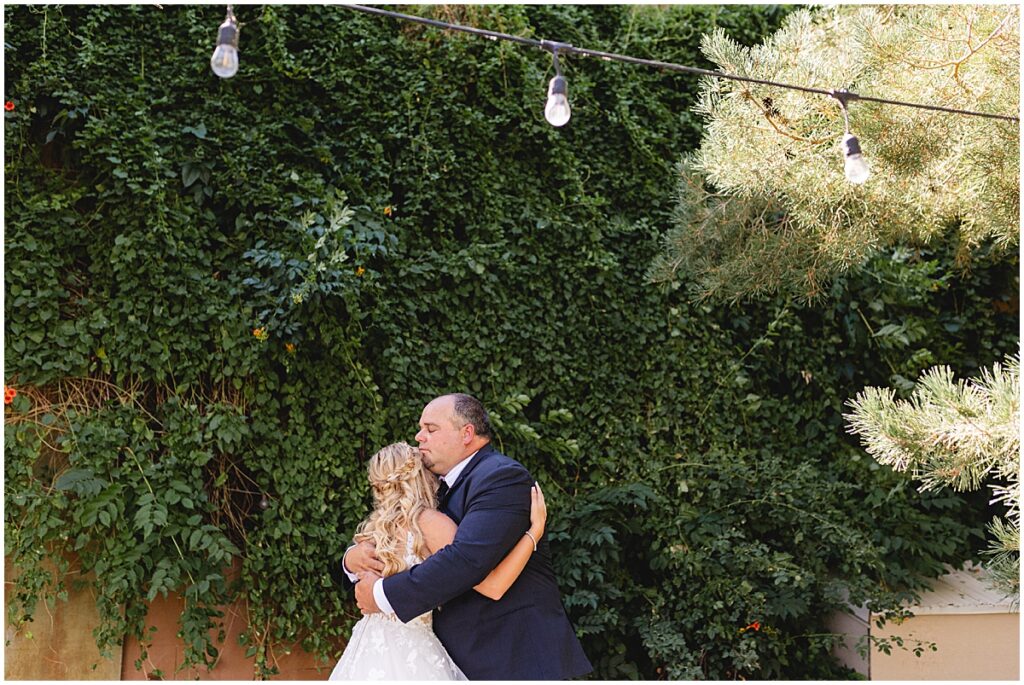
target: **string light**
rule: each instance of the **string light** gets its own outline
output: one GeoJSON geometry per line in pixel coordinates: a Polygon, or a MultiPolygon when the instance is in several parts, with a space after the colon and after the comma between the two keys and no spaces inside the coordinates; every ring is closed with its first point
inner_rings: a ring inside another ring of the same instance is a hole
{"type": "Polygon", "coordinates": [[[866,162],[863,158],[857,137],[847,133],[843,137],[841,144],[844,152],[844,168],[846,177],[851,183],[860,184],[864,183],[870,176],[870,170],[866,162]]]}
{"type": "Polygon", "coordinates": [[[855,100],[941,112],[1019,122],[1019,117],[950,108],[862,95],[844,90],[827,90],[778,82],[682,65],[575,47],[569,44],[543,40],[537,40],[481,29],[360,5],[342,5],[353,10],[473,34],[493,40],[502,40],[552,50],[556,74],[549,84],[545,117],[553,126],[561,126],[568,122],[571,114],[567,96],[567,84],[559,69],[558,51],[596,57],[606,61],[617,61],[711,77],[769,86],[828,96],[836,99],[840,104],[844,115],[845,133],[840,144],[844,154],[844,169],[846,177],[851,183],[862,184],[870,177],[870,170],[864,158],[857,137],[850,133],[847,102],[855,100]]]}
{"type": "Polygon", "coordinates": [[[545,118],[552,126],[561,127],[568,122],[571,116],[571,109],[568,101],[567,82],[561,73],[558,56],[558,50],[565,47],[572,47],[559,43],[547,43],[552,52],[554,67],[556,74],[550,81],[548,91],[548,98],[545,109],[545,118]]]}
{"type": "MultiPolygon", "coordinates": [[[[840,144],[844,154],[844,168],[847,179],[853,183],[862,184],[870,177],[870,170],[863,157],[858,138],[849,132],[848,101],[856,100],[923,109],[933,111],[1019,122],[1019,117],[950,108],[861,95],[844,90],[827,90],[760,79],[682,65],[575,47],[566,43],[531,39],[360,5],[343,5],[352,10],[469,33],[493,40],[502,40],[551,50],[556,74],[549,83],[545,117],[550,124],[557,127],[565,125],[571,117],[566,81],[560,70],[558,54],[559,50],[575,54],[598,57],[606,61],[617,61],[724,79],[770,86],[832,97],[839,102],[844,115],[845,133],[840,144]]],[[[219,28],[217,47],[211,59],[211,67],[217,76],[229,79],[238,71],[238,25],[229,3],[226,18],[219,28]]]]}
{"type": "Polygon", "coordinates": [[[231,6],[229,3],[225,20],[220,26],[218,32],[218,40],[216,48],[211,58],[211,68],[216,75],[221,78],[231,78],[237,73],[239,65],[238,56],[238,26],[231,6]]]}
{"type": "Polygon", "coordinates": [[[850,99],[855,99],[856,95],[844,90],[837,90],[832,93],[832,97],[839,102],[844,116],[845,132],[840,144],[844,154],[844,169],[847,180],[855,184],[861,184],[867,181],[870,175],[870,170],[863,157],[858,138],[850,133],[847,104],[850,99]]]}
{"type": "MultiPolygon", "coordinates": [[[[557,43],[564,52],[601,58],[606,61],[616,61],[711,77],[770,86],[833,97],[835,91],[778,82],[665,62],[638,58],[577,47],[564,43],[557,43]]],[[[455,30],[496,40],[502,40],[535,47],[549,49],[555,42],[532,39],[410,15],[390,11],[368,6],[352,4],[342,6],[356,11],[408,21],[445,29],[455,30]]],[[[850,98],[868,102],[909,107],[941,112],[1019,122],[1019,117],[901,101],[849,93],[850,98]]]]}

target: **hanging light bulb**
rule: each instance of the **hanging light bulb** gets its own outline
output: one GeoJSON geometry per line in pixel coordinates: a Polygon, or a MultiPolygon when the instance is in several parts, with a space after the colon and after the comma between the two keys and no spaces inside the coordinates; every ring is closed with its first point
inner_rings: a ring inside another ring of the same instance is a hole
{"type": "Polygon", "coordinates": [[[861,96],[843,89],[831,91],[830,95],[840,103],[844,117],[845,132],[840,145],[844,154],[844,165],[845,175],[848,181],[855,184],[862,184],[870,177],[870,169],[863,157],[858,138],[850,132],[847,104],[850,99],[857,99],[861,96]]]}
{"type": "Polygon", "coordinates": [[[564,44],[550,44],[552,51],[556,74],[549,83],[547,103],[545,109],[545,118],[552,125],[558,127],[564,126],[569,120],[571,116],[571,110],[567,95],[567,81],[561,74],[558,58],[558,47],[564,47],[564,44]]]}
{"type": "Polygon", "coordinates": [[[844,167],[847,180],[852,183],[859,184],[863,183],[870,177],[870,171],[868,166],[862,155],[860,146],[857,137],[847,132],[843,137],[841,145],[844,153],[844,167]]]}
{"type": "Polygon", "coordinates": [[[562,75],[557,75],[549,82],[548,98],[545,110],[545,117],[550,124],[557,127],[561,127],[567,123],[571,116],[571,109],[567,97],[567,81],[562,75]]]}
{"type": "Polygon", "coordinates": [[[211,58],[211,68],[216,75],[221,78],[231,78],[237,73],[239,65],[238,58],[238,29],[231,5],[228,5],[226,20],[220,25],[219,29],[217,46],[211,58]]]}

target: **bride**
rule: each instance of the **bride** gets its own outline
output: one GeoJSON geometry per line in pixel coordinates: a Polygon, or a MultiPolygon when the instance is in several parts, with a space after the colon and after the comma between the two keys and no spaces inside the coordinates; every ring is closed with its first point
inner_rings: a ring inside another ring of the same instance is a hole
{"type": "MultiPolygon", "coordinates": [[[[437,509],[438,479],[423,466],[419,450],[404,442],[385,446],[370,459],[368,472],[374,499],[374,510],[357,528],[355,542],[369,541],[375,544],[377,557],[384,565],[383,576],[389,576],[419,563],[453,541],[458,526],[437,509]]],[[[432,614],[428,612],[404,624],[393,614],[376,613],[364,616],[356,624],[345,649],[329,680],[467,680],[432,631],[432,614]]],[[[474,590],[493,600],[500,599],[522,572],[544,530],[546,511],[543,495],[536,484],[532,490],[530,529],[504,559],[474,590]]]]}

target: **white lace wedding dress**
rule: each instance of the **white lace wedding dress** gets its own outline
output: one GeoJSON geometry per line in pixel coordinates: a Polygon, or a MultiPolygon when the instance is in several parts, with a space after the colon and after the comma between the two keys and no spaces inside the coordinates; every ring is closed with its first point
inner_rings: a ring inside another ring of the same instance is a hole
{"type": "MultiPolygon", "coordinates": [[[[395,615],[379,613],[364,616],[356,624],[345,650],[330,676],[330,680],[468,680],[452,660],[432,630],[432,614],[428,612],[404,624],[395,615]]],[[[413,537],[409,532],[405,559],[409,566],[422,562],[413,552],[413,537]]]]}

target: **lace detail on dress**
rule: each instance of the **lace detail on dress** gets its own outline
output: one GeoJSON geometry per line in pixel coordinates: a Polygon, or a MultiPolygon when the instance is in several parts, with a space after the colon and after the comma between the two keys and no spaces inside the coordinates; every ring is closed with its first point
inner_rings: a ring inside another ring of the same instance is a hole
{"type": "MultiPolygon", "coordinates": [[[[365,616],[357,622],[342,657],[331,674],[330,680],[467,680],[452,660],[432,630],[432,613],[427,612],[404,624],[393,614],[379,613],[365,616]]],[[[406,562],[410,566],[424,561],[413,552],[413,537],[411,532],[407,536],[406,562]]]]}
{"type": "MultiPolygon", "coordinates": [[[[414,537],[411,531],[407,533],[407,544],[405,558],[407,568],[411,568],[412,566],[423,562],[424,559],[415,554],[414,547],[414,537]]],[[[432,632],[432,612],[429,611],[409,621],[408,625],[415,625],[424,627],[432,632]]],[[[388,615],[394,618],[394,615],[388,615]]]]}

